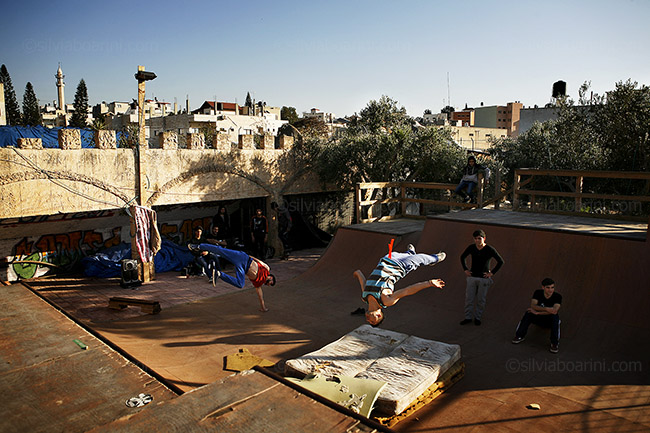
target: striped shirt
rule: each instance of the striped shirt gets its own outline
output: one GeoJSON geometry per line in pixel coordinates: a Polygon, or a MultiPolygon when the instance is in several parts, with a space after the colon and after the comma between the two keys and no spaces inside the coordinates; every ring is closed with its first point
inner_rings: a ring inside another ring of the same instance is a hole
{"type": "Polygon", "coordinates": [[[380,305],[384,308],[386,308],[381,301],[381,294],[384,289],[388,289],[392,292],[397,281],[398,281],[406,275],[406,271],[395,261],[385,256],[379,261],[377,266],[372,272],[366,282],[362,297],[365,302],[367,302],[367,297],[371,296],[375,297],[380,305]]]}

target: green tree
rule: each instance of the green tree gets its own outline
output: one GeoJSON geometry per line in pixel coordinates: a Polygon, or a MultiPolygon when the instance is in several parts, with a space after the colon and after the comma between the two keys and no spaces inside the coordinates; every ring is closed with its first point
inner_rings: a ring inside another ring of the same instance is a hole
{"type": "Polygon", "coordinates": [[[322,143],[315,154],[317,161],[315,168],[323,181],[339,185],[343,189],[351,189],[357,182],[384,181],[402,181],[406,180],[423,181],[456,181],[465,153],[452,143],[449,129],[432,128],[415,128],[413,119],[408,116],[404,107],[399,107],[395,101],[383,95],[378,101],[372,101],[353,119],[341,138],[322,143]]]}
{"type": "Polygon", "coordinates": [[[289,121],[290,124],[295,124],[298,120],[299,118],[297,113],[295,107],[291,107],[283,106],[281,109],[281,120],[285,120],[289,121]]]}
{"type": "Polygon", "coordinates": [[[607,93],[606,103],[598,106],[593,115],[592,128],[607,157],[608,168],[614,170],[650,171],[650,87],[643,85],[639,87],[638,83],[628,79],[626,82],[617,82],[614,90],[607,93]]]}
{"type": "Polygon", "coordinates": [[[253,103],[250,94],[250,92],[247,92],[247,94],[245,102],[245,106],[251,108],[253,108],[253,103]]]}
{"type": "Polygon", "coordinates": [[[83,128],[87,126],[88,101],[88,97],[87,88],[84,80],[81,79],[77,87],[73,104],[74,112],[71,117],[70,126],[74,127],[83,128]]]}
{"type": "Polygon", "coordinates": [[[42,120],[38,103],[33,87],[31,82],[27,82],[23,98],[23,125],[28,126],[34,126],[42,124],[42,120]]]}
{"type": "Polygon", "coordinates": [[[452,114],[455,110],[453,106],[449,106],[449,105],[441,109],[441,113],[443,113],[447,114],[447,119],[451,119],[451,112],[452,114]]]}
{"type": "Polygon", "coordinates": [[[4,86],[4,91],[5,105],[7,125],[11,125],[16,126],[22,124],[22,118],[14,89],[12,83],[11,78],[5,65],[3,63],[0,69],[0,80],[4,86]]]}

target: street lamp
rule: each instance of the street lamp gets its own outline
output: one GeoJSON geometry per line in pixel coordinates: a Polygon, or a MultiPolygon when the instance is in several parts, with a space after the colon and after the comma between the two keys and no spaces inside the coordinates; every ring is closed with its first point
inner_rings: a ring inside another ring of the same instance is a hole
{"type": "Polygon", "coordinates": [[[144,70],[144,66],[138,66],[138,72],[134,75],[138,83],[138,102],[139,110],[138,114],[139,136],[138,140],[139,142],[139,146],[143,147],[146,139],[145,135],[144,120],[144,111],[145,89],[145,82],[152,80],[156,78],[156,74],[152,72],[144,70]]]}

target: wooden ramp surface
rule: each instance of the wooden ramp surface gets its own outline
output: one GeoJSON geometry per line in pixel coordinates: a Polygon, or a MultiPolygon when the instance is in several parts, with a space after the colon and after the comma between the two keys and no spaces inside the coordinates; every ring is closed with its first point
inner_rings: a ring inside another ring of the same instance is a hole
{"type": "MultiPolygon", "coordinates": [[[[395,238],[395,250],[403,250],[410,241],[424,252],[447,251],[447,260],[435,266],[416,270],[401,285],[438,276],[448,282],[444,290],[425,290],[388,309],[382,328],[461,346],[465,365],[465,378],[432,402],[392,428],[399,431],[464,431],[529,432],[533,431],[644,432],[650,429],[650,336],[648,282],[650,278],[650,242],[579,233],[500,225],[486,221],[462,221],[430,217],[422,228],[396,233],[382,225],[379,231],[340,228],[321,260],[299,277],[264,290],[268,313],[258,313],[257,299],[252,289],[166,308],[159,314],[101,323],[90,323],[98,332],[186,391],[223,379],[230,373],[223,371],[223,357],[246,347],[255,355],[280,363],[320,348],[364,323],[363,317],[349,315],[362,305],[357,281],[351,275],[357,267],[368,274],[386,251],[391,238],[395,238]],[[458,255],[472,242],[471,234],[477,227],[486,230],[489,241],[507,260],[491,288],[482,326],[458,326],[462,317],[465,283],[458,255]],[[562,335],[559,354],[548,353],[548,331],[532,327],[523,344],[510,344],[517,322],[529,304],[532,293],[546,275],[554,278],[564,301],[561,311],[562,335]],[[539,403],[541,411],[526,410],[529,403],[539,403]]],[[[178,282],[178,290],[189,290],[198,283],[190,279],[178,282]]],[[[146,294],[147,284],[139,291],[146,294]]]]}
{"type": "Polygon", "coordinates": [[[143,408],[131,408],[126,406],[126,400],[142,393],[151,394],[157,403],[175,398],[176,394],[108,347],[20,284],[0,287],[3,305],[0,309],[0,374],[0,432],[83,432],[99,424],[107,423],[117,418],[139,412],[143,408]],[[87,346],[86,351],[74,343],[75,338],[87,346]]]}

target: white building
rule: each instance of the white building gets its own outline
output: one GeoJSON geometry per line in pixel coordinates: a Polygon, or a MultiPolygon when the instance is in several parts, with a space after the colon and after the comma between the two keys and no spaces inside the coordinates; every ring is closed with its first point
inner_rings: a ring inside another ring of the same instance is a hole
{"type": "Polygon", "coordinates": [[[330,124],[334,122],[335,118],[334,113],[329,113],[323,112],[316,108],[312,108],[309,112],[303,112],[303,118],[307,119],[308,118],[313,118],[321,121],[326,124],[330,124]]]}
{"type": "Polygon", "coordinates": [[[209,127],[228,134],[232,143],[238,143],[240,135],[267,134],[277,136],[279,128],[288,122],[279,119],[279,115],[274,113],[275,110],[269,110],[265,109],[255,115],[240,114],[248,111],[246,107],[241,107],[235,103],[212,101],[205,101],[202,106],[188,114],[180,114],[147,118],[146,121],[151,133],[149,140],[150,146],[157,147],[157,138],[160,133],[171,131],[176,132],[180,137],[184,137],[189,133],[198,133],[204,128],[209,127]]]}

